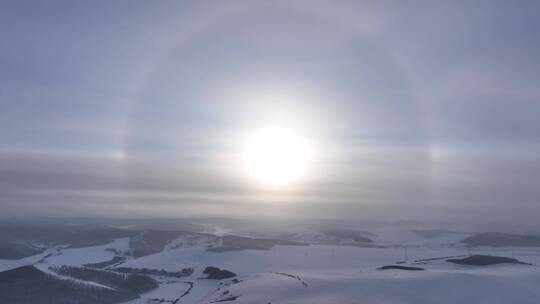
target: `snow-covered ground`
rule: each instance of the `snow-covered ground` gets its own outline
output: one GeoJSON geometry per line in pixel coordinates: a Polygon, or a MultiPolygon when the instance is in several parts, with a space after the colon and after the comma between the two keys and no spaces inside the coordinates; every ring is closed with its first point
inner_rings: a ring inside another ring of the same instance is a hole
{"type": "MultiPolygon", "coordinates": [[[[540,249],[522,248],[480,248],[472,250],[450,241],[456,236],[442,235],[429,241],[419,239],[406,247],[395,246],[387,248],[365,248],[350,246],[322,245],[298,246],[277,246],[270,250],[248,250],[217,253],[205,251],[205,246],[198,246],[168,250],[161,253],[127,261],[123,266],[139,268],[154,268],[175,271],[185,267],[195,267],[195,273],[187,281],[194,282],[194,288],[178,303],[209,303],[221,300],[228,300],[232,303],[355,303],[362,301],[374,303],[536,303],[540,296],[535,284],[540,280],[540,268],[536,266],[516,265],[503,265],[483,267],[463,266],[447,263],[445,259],[415,263],[416,260],[472,254],[493,254],[511,256],[536,264],[540,264],[540,249]],[[202,270],[209,265],[230,270],[238,274],[240,282],[233,285],[230,279],[222,282],[232,284],[224,286],[214,281],[200,280],[202,270]],[[376,270],[381,266],[405,260],[406,254],[408,263],[423,267],[426,271],[376,270]]],[[[160,298],[171,299],[185,291],[185,284],[172,292],[170,286],[162,287],[130,303],[144,303],[149,298],[160,298]]]]}
{"type": "MultiPolygon", "coordinates": [[[[276,246],[270,250],[250,250],[219,252],[206,251],[208,244],[212,242],[212,238],[183,236],[173,241],[161,253],[135,258],[129,258],[120,266],[136,268],[163,269],[169,271],[178,271],[184,268],[194,268],[194,273],[190,277],[175,278],[154,276],[160,283],[158,288],[143,295],[128,304],[158,303],[162,299],[171,303],[212,303],[218,301],[229,303],[442,303],[538,303],[540,291],[537,287],[540,277],[540,254],[540,248],[484,248],[467,249],[459,243],[464,234],[444,233],[434,237],[425,238],[408,231],[400,232],[378,231],[375,240],[378,244],[386,244],[384,248],[313,244],[308,246],[276,246]],[[448,263],[443,257],[468,255],[469,254],[489,254],[513,257],[534,265],[503,264],[491,266],[465,266],[448,263]],[[205,266],[214,266],[232,271],[239,275],[236,279],[214,280],[202,279],[205,266]],[[424,267],[425,271],[377,270],[381,266],[394,264],[399,261],[411,266],[424,267]]],[[[41,269],[62,265],[80,265],[106,261],[115,257],[114,248],[118,252],[128,252],[129,238],[122,238],[109,244],[85,248],[53,248],[39,255],[16,261],[0,261],[0,271],[28,264],[34,264],[41,269]]]]}

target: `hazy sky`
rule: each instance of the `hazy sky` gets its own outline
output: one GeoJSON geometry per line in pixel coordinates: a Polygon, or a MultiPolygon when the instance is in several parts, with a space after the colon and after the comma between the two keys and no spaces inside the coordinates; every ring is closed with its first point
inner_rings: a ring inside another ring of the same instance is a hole
{"type": "Polygon", "coordinates": [[[540,1],[71,1],[0,1],[0,216],[28,216],[101,215],[114,216],[261,215],[265,216],[418,218],[441,219],[465,218],[534,224],[540,212],[540,34],[540,1]],[[238,155],[249,133],[268,125],[281,125],[296,130],[312,143],[314,155],[307,178],[291,187],[277,191],[262,188],[247,178],[238,155]]]}

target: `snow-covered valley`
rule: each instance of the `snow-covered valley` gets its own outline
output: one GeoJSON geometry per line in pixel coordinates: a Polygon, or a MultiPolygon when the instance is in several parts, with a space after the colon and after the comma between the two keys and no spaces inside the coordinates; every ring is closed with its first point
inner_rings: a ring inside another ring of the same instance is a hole
{"type": "Polygon", "coordinates": [[[73,285],[116,290],[108,281],[85,274],[93,268],[94,275],[105,274],[146,277],[156,284],[118,303],[135,304],[164,303],[305,303],[536,303],[540,296],[537,284],[540,279],[540,247],[517,247],[467,246],[461,241],[471,233],[446,232],[428,233],[388,227],[369,231],[369,239],[356,238],[362,242],[357,244],[350,237],[351,231],[336,233],[307,232],[298,233],[286,240],[257,238],[231,234],[220,236],[207,233],[185,232],[176,233],[153,231],[134,236],[117,238],[107,243],[94,246],[71,248],[69,244],[52,246],[39,254],[19,259],[0,260],[0,274],[28,265],[56,278],[68,281],[72,271],[79,275],[71,278],[73,285]],[[481,266],[450,263],[447,259],[472,257],[495,256],[512,258],[529,264],[507,263],[481,266]],[[209,265],[234,275],[210,279],[206,271],[209,265]],[[134,247],[146,249],[148,254],[134,255],[134,247]],[[135,241],[152,245],[152,251],[135,241]],[[158,243],[163,245],[156,252],[155,248],[158,243]],[[335,235],[346,236],[338,241],[335,235]],[[385,265],[392,269],[378,269],[385,265]],[[361,245],[368,240],[373,243],[361,245]],[[58,274],[59,268],[65,272],[58,274]]]}

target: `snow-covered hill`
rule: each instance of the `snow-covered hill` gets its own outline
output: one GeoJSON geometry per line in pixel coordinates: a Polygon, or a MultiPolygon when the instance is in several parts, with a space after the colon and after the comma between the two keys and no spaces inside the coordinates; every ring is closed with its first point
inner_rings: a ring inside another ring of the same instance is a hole
{"type": "MultiPolygon", "coordinates": [[[[68,244],[51,246],[42,253],[17,260],[0,260],[0,271],[31,264],[45,273],[58,277],[57,268],[64,266],[74,266],[78,276],[70,279],[80,285],[108,288],[107,284],[86,274],[84,269],[91,273],[134,274],[154,280],[158,287],[143,293],[125,304],[176,303],[322,303],[495,303],[538,303],[540,292],[536,287],[540,275],[540,247],[467,247],[460,241],[472,234],[445,230],[423,231],[398,229],[394,227],[377,227],[368,231],[347,229],[317,230],[304,229],[268,235],[269,238],[253,238],[247,235],[215,235],[208,233],[157,231],[138,233],[93,246],[74,248],[68,244]],[[533,265],[505,264],[486,266],[457,265],[446,261],[448,257],[467,256],[472,254],[486,254],[513,257],[533,265]],[[219,280],[207,279],[203,271],[210,265],[235,273],[235,277],[219,280]],[[397,265],[421,267],[424,271],[412,271],[395,269],[385,270],[377,269],[385,265],[397,265]],[[134,254],[134,245],[145,254],[134,254]]],[[[62,279],[69,279],[64,272],[62,279]]]]}

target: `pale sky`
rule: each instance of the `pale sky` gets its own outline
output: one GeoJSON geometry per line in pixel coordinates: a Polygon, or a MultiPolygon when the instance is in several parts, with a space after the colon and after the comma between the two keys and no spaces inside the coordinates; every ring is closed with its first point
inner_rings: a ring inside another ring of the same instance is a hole
{"type": "Polygon", "coordinates": [[[540,86],[539,1],[70,1],[16,1],[0,1],[0,214],[5,217],[30,216],[113,216],[260,215],[269,216],[452,219],[461,218],[534,224],[540,211],[540,86]],[[265,189],[247,177],[239,156],[244,140],[255,130],[269,125],[285,126],[303,135],[311,144],[313,155],[307,176],[284,190],[265,189]]]}

